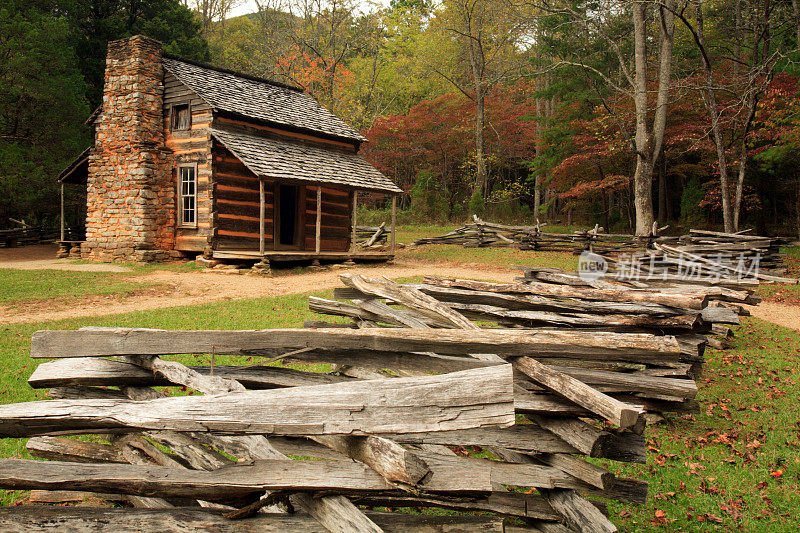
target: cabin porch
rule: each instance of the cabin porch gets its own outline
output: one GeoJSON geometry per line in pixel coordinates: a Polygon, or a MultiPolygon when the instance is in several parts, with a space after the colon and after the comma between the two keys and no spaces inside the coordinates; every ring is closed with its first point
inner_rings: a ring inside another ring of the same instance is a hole
{"type": "Polygon", "coordinates": [[[316,261],[344,262],[348,261],[361,262],[384,262],[394,259],[394,254],[389,252],[371,251],[345,251],[339,252],[323,251],[319,252],[311,251],[266,251],[262,253],[258,251],[248,250],[214,250],[212,254],[213,259],[224,260],[257,260],[271,262],[316,261]]]}

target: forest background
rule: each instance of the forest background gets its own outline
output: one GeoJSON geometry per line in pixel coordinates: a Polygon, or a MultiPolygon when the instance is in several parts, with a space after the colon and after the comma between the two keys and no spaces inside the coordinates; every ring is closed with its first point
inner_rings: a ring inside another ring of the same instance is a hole
{"type": "MultiPolygon", "coordinates": [[[[655,221],[673,228],[712,227],[733,231],[752,226],[759,233],[800,234],[800,0],[393,0],[389,6],[350,0],[254,0],[254,13],[232,17],[242,7],[238,0],[0,0],[0,227],[10,218],[54,226],[58,215],[56,174],[92,141],[86,119],[101,100],[106,41],[140,33],[161,40],[169,53],[300,86],[365,134],[370,142],[361,149],[365,157],[402,187],[400,222],[463,221],[472,213],[497,221],[532,223],[537,220],[602,226],[608,231],[647,233],[655,221]]],[[[361,221],[384,219],[382,198],[365,200],[361,221]]]]}

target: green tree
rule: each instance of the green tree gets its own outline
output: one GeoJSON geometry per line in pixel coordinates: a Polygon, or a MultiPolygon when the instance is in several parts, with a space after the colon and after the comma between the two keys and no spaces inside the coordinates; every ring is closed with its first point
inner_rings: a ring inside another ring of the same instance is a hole
{"type": "Polygon", "coordinates": [[[50,11],[64,14],[71,27],[71,44],[75,51],[81,71],[87,84],[87,99],[92,106],[100,105],[102,95],[107,42],[113,40],[140,34],[162,41],[165,52],[205,62],[210,59],[209,47],[202,33],[202,26],[193,12],[177,0],[51,0],[50,11]]]}
{"type": "Polygon", "coordinates": [[[89,143],[83,123],[89,112],[84,96],[86,87],[70,42],[69,26],[64,17],[58,17],[23,2],[6,1],[0,4],[0,116],[0,224],[5,225],[8,217],[23,218],[30,223],[53,222],[56,215],[57,191],[53,178],[65,164],[89,143]]]}

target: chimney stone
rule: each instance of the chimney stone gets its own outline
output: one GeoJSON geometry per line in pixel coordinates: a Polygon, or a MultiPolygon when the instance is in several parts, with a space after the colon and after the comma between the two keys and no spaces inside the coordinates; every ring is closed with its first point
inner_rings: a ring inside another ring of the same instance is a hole
{"type": "Polygon", "coordinates": [[[95,146],[90,157],[87,193],[86,242],[82,249],[83,258],[109,260],[142,261],[165,259],[174,246],[175,188],[172,178],[170,153],[165,146],[163,114],[163,84],[162,43],[153,39],[139,35],[108,43],[102,113],[96,124],[95,146]],[[142,194],[143,190],[156,194],[142,194]]]}

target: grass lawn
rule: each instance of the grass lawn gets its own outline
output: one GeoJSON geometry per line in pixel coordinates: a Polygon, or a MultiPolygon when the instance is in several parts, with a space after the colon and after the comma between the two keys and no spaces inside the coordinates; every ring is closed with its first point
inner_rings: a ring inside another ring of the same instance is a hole
{"type": "Polygon", "coordinates": [[[648,480],[650,485],[647,505],[641,506],[610,504],[615,522],[632,530],[701,531],[713,530],[770,531],[798,531],[800,527],[800,417],[799,411],[800,333],[752,318],[744,318],[743,326],[737,327],[733,348],[725,351],[707,350],[707,366],[699,384],[701,413],[672,417],[665,423],[648,428],[648,461],[647,465],[623,466],[621,473],[648,480]]]}
{"type": "MultiPolygon", "coordinates": [[[[800,284],[791,285],[781,284],[762,284],[757,288],[756,292],[766,300],[794,305],[800,305],[800,284]]],[[[800,279],[800,247],[795,246],[782,249],[784,256],[784,262],[787,271],[785,276],[800,279]]]]}
{"type": "Polygon", "coordinates": [[[30,270],[0,269],[0,303],[7,305],[22,305],[27,302],[57,298],[64,299],[72,299],[89,295],[127,294],[155,285],[154,284],[130,281],[130,273],[86,272],[55,270],[30,270]]]}
{"type": "Polygon", "coordinates": [[[458,245],[424,245],[409,249],[399,249],[396,255],[398,259],[410,259],[422,261],[445,262],[457,264],[484,265],[507,268],[511,265],[536,266],[551,266],[573,271],[577,269],[577,257],[570,252],[541,252],[521,250],[514,248],[468,248],[458,245]]]}
{"type": "MultiPolygon", "coordinates": [[[[0,268],[0,304],[18,306],[35,301],[54,299],[69,301],[85,296],[100,295],[129,295],[141,290],[156,287],[156,283],[137,281],[132,278],[159,270],[165,270],[175,272],[189,272],[203,270],[193,262],[184,262],[144,264],[126,263],[115,263],[115,265],[129,267],[131,272],[91,272],[48,269],[36,270],[24,270],[0,268]]],[[[73,264],[89,264],[89,261],[77,260],[73,264]]]]}
{"type": "MultiPolygon", "coordinates": [[[[578,257],[569,252],[541,252],[520,250],[513,248],[468,248],[458,245],[422,245],[407,249],[397,249],[397,259],[410,259],[424,261],[477,265],[490,265],[506,268],[513,264],[528,266],[552,266],[570,270],[576,270],[578,257]]],[[[444,234],[456,229],[456,225],[439,226],[435,225],[408,225],[397,227],[397,242],[409,244],[422,237],[431,237],[444,234]]],[[[556,232],[572,232],[572,228],[565,226],[548,226],[546,230],[556,232]]]]}

